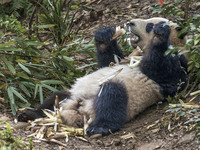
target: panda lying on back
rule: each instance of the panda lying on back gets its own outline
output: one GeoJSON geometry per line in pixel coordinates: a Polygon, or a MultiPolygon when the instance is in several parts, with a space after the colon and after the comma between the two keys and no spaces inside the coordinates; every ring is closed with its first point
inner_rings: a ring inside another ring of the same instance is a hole
{"type": "Polygon", "coordinates": [[[170,27],[163,22],[158,23],[153,25],[147,30],[153,34],[150,45],[139,66],[132,69],[127,65],[116,65],[112,67],[108,67],[109,63],[114,61],[113,58],[113,54],[116,54],[123,59],[123,55],[117,43],[117,40],[111,40],[116,30],[112,28],[101,29],[95,33],[95,40],[97,49],[98,61],[100,69],[90,74],[78,79],[69,91],[63,91],[55,93],[40,106],[35,110],[28,110],[18,116],[18,120],[21,121],[33,120],[44,115],[41,110],[47,108],[52,110],[56,94],[60,98],[58,99],[63,100],[60,105],[64,108],[61,113],[63,122],[69,125],[76,126],[83,126],[83,114],[89,119],[94,120],[87,129],[87,135],[98,134],[107,135],[120,129],[124,123],[132,119],[136,115],[154,103],[159,101],[169,96],[173,96],[185,87],[186,79],[185,71],[187,68],[187,61],[184,57],[180,57],[177,55],[164,55],[169,46],[170,27]],[[114,73],[122,68],[122,71],[116,76],[102,85],[99,85],[99,80],[114,73]]]}

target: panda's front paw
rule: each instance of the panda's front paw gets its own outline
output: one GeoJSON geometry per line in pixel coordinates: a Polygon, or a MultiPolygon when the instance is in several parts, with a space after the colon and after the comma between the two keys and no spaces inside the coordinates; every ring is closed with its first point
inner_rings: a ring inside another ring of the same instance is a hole
{"type": "Polygon", "coordinates": [[[161,23],[156,24],[154,28],[154,31],[155,35],[161,38],[168,38],[170,34],[170,27],[166,24],[168,23],[163,22],[159,22],[161,23]]]}
{"type": "Polygon", "coordinates": [[[104,43],[107,44],[111,41],[113,36],[115,33],[115,29],[113,28],[105,28],[98,30],[95,35],[95,41],[98,42],[104,43]]]}
{"type": "Polygon", "coordinates": [[[91,135],[98,134],[107,135],[112,133],[112,130],[108,128],[110,127],[105,126],[103,126],[99,125],[101,126],[96,125],[92,125],[88,127],[86,131],[87,133],[87,135],[91,135]]]}

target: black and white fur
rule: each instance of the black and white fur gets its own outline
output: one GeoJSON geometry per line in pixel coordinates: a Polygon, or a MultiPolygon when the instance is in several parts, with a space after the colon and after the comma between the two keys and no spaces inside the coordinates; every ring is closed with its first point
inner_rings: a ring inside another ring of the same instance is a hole
{"type": "Polygon", "coordinates": [[[171,31],[169,39],[170,39],[170,44],[174,46],[184,47],[187,39],[187,32],[186,32],[179,34],[179,32],[181,29],[181,27],[177,24],[165,18],[159,17],[154,17],[152,18],[146,19],[136,18],[138,19],[133,19],[128,23],[131,30],[131,35],[135,35],[132,37],[138,37],[136,38],[130,38],[130,44],[134,47],[136,48],[138,45],[144,52],[144,53],[148,51],[149,50],[149,46],[153,44],[151,44],[151,39],[153,38],[154,34],[152,31],[152,27],[156,24],[160,22],[164,22],[169,26],[171,31]]]}
{"type": "MultiPolygon", "coordinates": [[[[108,68],[109,63],[114,61],[112,56],[115,54],[123,58],[123,55],[117,43],[117,40],[111,40],[115,32],[115,29],[111,28],[100,29],[95,35],[98,62],[100,69],[90,74],[78,79],[72,87],[67,93],[65,100],[61,103],[61,107],[63,107],[63,111],[61,113],[64,123],[75,126],[82,126],[83,122],[83,116],[85,115],[87,119],[92,119],[93,121],[91,125],[87,129],[87,134],[90,135],[99,133],[105,135],[107,135],[120,129],[124,123],[132,119],[136,115],[154,103],[160,101],[168,96],[173,96],[178,92],[184,88],[185,84],[181,84],[181,88],[178,88],[180,82],[186,83],[186,76],[185,72],[187,60],[183,57],[180,58],[178,55],[164,54],[166,50],[168,50],[169,45],[170,27],[161,22],[152,27],[149,32],[154,35],[151,40],[151,44],[144,56],[139,66],[132,69],[127,65],[116,65],[108,68]],[[123,69],[117,76],[101,85],[99,85],[99,80],[110,75],[121,69],[123,69]]],[[[46,100],[46,102],[36,110],[29,110],[19,115],[18,120],[21,121],[26,121],[33,118],[29,116],[42,116],[40,108],[51,108],[57,94],[60,100],[63,99],[59,97],[62,92],[54,94],[54,96],[46,100]]]]}

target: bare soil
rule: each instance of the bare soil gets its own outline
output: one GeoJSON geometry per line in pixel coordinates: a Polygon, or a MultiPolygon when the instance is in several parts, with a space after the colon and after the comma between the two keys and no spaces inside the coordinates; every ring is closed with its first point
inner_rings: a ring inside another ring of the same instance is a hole
{"type": "MultiPolygon", "coordinates": [[[[57,144],[44,142],[40,142],[34,139],[33,138],[34,145],[34,149],[54,150],[61,149],[115,149],[124,150],[128,149],[143,150],[152,150],[156,149],[161,150],[195,150],[200,149],[195,133],[191,132],[188,132],[188,127],[182,124],[181,120],[176,120],[171,114],[165,113],[168,106],[168,102],[163,102],[160,104],[155,104],[151,107],[146,110],[130,122],[126,123],[120,131],[107,136],[92,139],[89,137],[84,137],[89,140],[87,142],[83,141],[74,137],[69,137],[69,141],[66,143],[66,147],[61,146],[57,144]],[[129,134],[133,135],[126,138],[121,137],[129,134]],[[168,130],[170,123],[171,125],[170,130],[168,130]]],[[[128,21],[133,18],[148,18],[152,17],[152,13],[148,8],[154,3],[158,2],[154,0],[110,0],[88,0],[89,5],[93,10],[87,8],[85,9],[87,13],[83,16],[80,16],[81,21],[77,22],[77,26],[80,26],[80,32],[86,31],[86,35],[89,37],[92,37],[97,29],[107,26],[111,26],[113,27],[117,26],[122,25],[128,21]]],[[[0,121],[4,120],[9,122],[13,125],[13,118],[9,110],[5,109],[2,111],[5,113],[0,113],[0,121]]],[[[21,136],[25,139],[27,139],[27,136],[34,132],[30,131],[27,131],[23,129],[14,130],[14,136],[21,136]]],[[[64,138],[59,140],[64,143],[64,138]]]]}
{"type": "MultiPolygon", "coordinates": [[[[155,104],[140,114],[134,119],[130,122],[126,123],[120,131],[107,136],[95,138],[85,137],[88,141],[88,142],[83,141],[75,137],[69,137],[69,141],[66,143],[66,147],[61,146],[57,144],[50,142],[49,143],[40,141],[33,138],[34,149],[51,150],[64,149],[94,149],[94,150],[98,149],[135,150],[179,150],[196,150],[200,149],[200,145],[197,143],[197,139],[194,132],[188,132],[188,126],[183,125],[182,120],[175,120],[172,115],[165,112],[168,106],[168,102],[164,102],[161,104],[155,104]],[[169,127],[173,130],[168,130],[168,126],[171,121],[171,127],[169,127]],[[122,138],[127,135],[132,135],[125,138],[122,138]]],[[[20,136],[27,140],[29,134],[33,134],[33,131],[26,130],[23,128],[12,131],[16,137],[20,136]]],[[[6,120],[13,125],[13,118],[9,113],[5,113],[0,115],[1,119],[6,120]]],[[[65,143],[64,139],[58,139],[60,142],[65,143]]]]}

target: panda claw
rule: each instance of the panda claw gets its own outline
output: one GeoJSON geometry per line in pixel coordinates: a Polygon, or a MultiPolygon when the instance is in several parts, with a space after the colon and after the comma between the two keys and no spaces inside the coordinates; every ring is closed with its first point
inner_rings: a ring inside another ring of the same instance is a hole
{"type": "Polygon", "coordinates": [[[91,135],[95,136],[96,135],[108,135],[112,133],[111,129],[107,127],[103,127],[99,126],[100,127],[95,126],[92,126],[88,127],[86,131],[87,135],[91,136],[91,135]]]}

